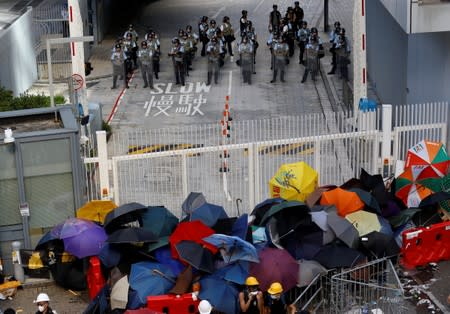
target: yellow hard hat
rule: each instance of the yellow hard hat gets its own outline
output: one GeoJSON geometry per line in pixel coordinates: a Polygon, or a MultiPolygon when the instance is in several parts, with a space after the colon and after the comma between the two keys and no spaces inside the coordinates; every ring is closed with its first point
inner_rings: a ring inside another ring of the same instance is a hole
{"type": "Polygon", "coordinates": [[[245,285],[250,286],[254,286],[259,285],[259,283],[255,277],[250,276],[250,277],[247,278],[245,282],[245,285]]]}
{"type": "Polygon", "coordinates": [[[268,293],[272,295],[279,294],[283,292],[283,288],[281,284],[278,282],[273,282],[270,287],[267,291],[268,293]]]}

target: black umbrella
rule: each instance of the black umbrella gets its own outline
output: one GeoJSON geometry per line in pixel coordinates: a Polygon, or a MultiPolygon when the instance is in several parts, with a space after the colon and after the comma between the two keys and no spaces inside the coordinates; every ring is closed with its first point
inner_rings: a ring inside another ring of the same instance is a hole
{"type": "Polygon", "coordinates": [[[105,242],[114,243],[129,243],[150,242],[158,242],[158,237],[152,232],[143,228],[132,227],[130,228],[120,229],[115,231],[107,237],[109,238],[105,242]]]}
{"type": "Polygon", "coordinates": [[[426,197],[420,202],[419,207],[422,208],[433,206],[443,201],[449,200],[450,198],[450,193],[445,191],[441,191],[434,193],[426,197]]]}
{"type": "Polygon", "coordinates": [[[202,271],[210,273],[214,273],[214,266],[213,255],[210,250],[199,244],[195,242],[191,241],[181,241],[175,245],[177,251],[181,259],[191,265],[195,268],[202,271]]]}
{"type": "Polygon", "coordinates": [[[360,242],[361,246],[365,251],[369,252],[372,257],[377,258],[395,256],[399,254],[400,250],[393,236],[388,235],[384,233],[373,231],[360,238],[360,242]]]}
{"type": "Polygon", "coordinates": [[[141,212],[147,209],[147,207],[139,203],[133,202],[119,206],[107,214],[105,218],[104,225],[105,230],[109,233],[115,230],[120,228],[125,225],[131,226],[138,227],[142,226],[141,212]]]}
{"type": "Polygon", "coordinates": [[[329,269],[335,268],[346,267],[352,267],[362,262],[366,261],[366,256],[360,252],[354,249],[349,248],[345,246],[339,246],[335,244],[322,247],[320,251],[313,257],[313,259],[329,269]]]}
{"type": "Polygon", "coordinates": [[[217,221],[211,228],[217,233],[229,235],[231,235],[233,226],[235,222],[237,219],[237,217],[233,217],[229,218],[225,218],[219,219],[217,221]]]}
{"type": "Polygon", "coordinates": [[[284,200],[280,198],[270,198],[272,199],[267,199],[260,203],[256,205],[252,212],[250,213],[256,218],[253,220],[253,224],[259,226],[264,215],[270,210],[272,206],[282,203],[284,200]]]}
{"type": "Polygon", "coordinates": [[[366,191],[370,191],[381,206],[385,205],[388,199],[388,194],[385,187],[383,178],[380,174],[372,175],[368,174],[362,167],[361,169],[360,180],[366,191]]]}

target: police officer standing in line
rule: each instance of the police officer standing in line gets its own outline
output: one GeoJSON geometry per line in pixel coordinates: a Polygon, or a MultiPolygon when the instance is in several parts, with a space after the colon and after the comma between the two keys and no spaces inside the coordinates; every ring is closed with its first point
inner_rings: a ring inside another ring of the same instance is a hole
{"type": "Polygon", "coordinates": [[[159,79],[158,75],[160,71],[160,42],[156,34],[152,29],[148,34],[148,37],[146,34],[147,45],[149,49],[153,50],[153,68],[154,74],[156,79],[159,79]]]}
{"type": "Polygon", "coordinates": [[[117,79],[119,76],[125,78],[125,71],[124,62],[126,58],[125,54],[122,50],[122,47],[118,44],[116,44],[115,49],[111,56],[111,60],[113,68],[113,86],[110,88],[113,89],[117,88],[117,79]]]}
{"type": "Polygon", "coordinates": [[[274,61],[273,48],[273,47],[278,40],[279,36],[277,32],[270,32],[267,42],[266,42],[268,47],[269,47],[271,58],[271,64],[270,69],[273,70],[274,61]]]}
{"type": "Polygon", "coordinates": [[[299,2],[300,1],[295,1],[294,4],[294,8],[293,8],[295,19],[295,23],[297,27],[297,29],[300,29],[301,25],[302,20],[303,22],[304,16],[304,12],[302,8],[300,7],[299,2]]]}
{"type": "Polygon", "coordinates": [[[276,83],[277,73],[280,72],[280,78],[281,82],[285,82],[284,78],[285,72],[285,67],[287,63],[289,51],[289,47],[288,46],[285,42],[284,37],[282,37],[274,44],[273,48],[274,64],[273,77],[271,81],[269,82],[274,83],[276,83]]]}
{"type": "Polygon", "coordinates": [[[211,80],[214,74],[214,80],[215,84],[218,84],[218,82],[220,66],[219,61],[220,63],[220,52],[221,54],[220,45],[216,37],[213,37],[209,43],[206,49],[206,52],[208,56],[207,77],[207,85],[211,85],[211,80]]]}
{"type": "Polygon", "coordinates": [[[208,25],[208,18],[207,16],[203,16],[199,24],[199,38],[202,43],[201,57],[206,55],[206,46],[209,40],[207,34],[209,26],[208,25]]]}
{"type": "Polygon", "coordinates": [[[154,51],[152,49],[148,48],[147,41],[142,41],[140,50],[138,50],[138,58],[142,75],[144,82],[144,84],[143,88],[150,86],[151,89],[153,89],[153,55],[154,51]]]}
{"type": "Polygon", "coordinates": [[[241,70],[243,77],[243,82],[248,84],[251,85],[251,80],[254,56],[253,47],[251,43],[245,35],[242,39],[242,42],[238,45],[238,49],[240,57],[240,60],[241,70]]]}
{"type": "Polygon", "coordinates": [[[349,43],[347,38],[345,35],[345,30],[346,29],[342,28],[339,37],[335,50],[336,50],[338,68],[340,73],[340,78],[346,80],[347,82],[348,78],[348,67],[347,67],[350,62],[349,56],[351,51],[349,43]]]}
{"type": "MultiPolygon", "coordinates": [[[[197,49],[197,45],[199,38],[199,36],[194,32],[193,32],[191,24],[186,26],[186,31],[187,37],[186,41],[190,42],[190,44],[193,48],[190,52],[190,58],[191,64],[189,64],[189,67],[193,66],[192,65],[192,61],[195,57],[197,49]]],[[[189,69],[192,70],[192,68],[189,69]]]]}
{"type": "Polygon", "coordinates": [[[253,63],[252,70],[253,74],[256,74],[255,68],[256,60],[256,55],[259,44],[257,40],[257,36],[254,28],[251,21],[248,21],[246,36],[251,44],[252,44],[253,50],[253,63]]]}
{"type": "Polygon", "coordinates": [[[291,23],[291,22],[288,18],[284,18],[283,21],[282,26],[283,24],[282,36],[286,41],[288,45],[289,49],[289,57],[291,57],[294,55],[295,37],[295,25],[291,23]]]}
{"type": "Polygon", "coordinates": [[[304,64],[304,54],[306,45],[308,41],[308,39],[310,35],[310,31],[307,26],[307,22],[302,20],[301,25],[301,29],[300,27],[297,33],[297,38],[299,45],[300,50],[299,59],[299,64],[304,64]]]}
{"type": "Polygon", "coordinates": [[[337,64],[336,55],[336,46],[338,42],[339,38],[339,34],[341,30],[339,21],[336,21],[334,24],[334,29],[330,34],[330,42],[332,45],[331,49],[330,47],[330,51],[332,54],[332,70],[327,74],[334,74],[336,69],[337,64]]]}
{"type": "MultiPolygon", "coordinates": [[[[129,82],[131,79],[133,74],[133,70],[136,68],[133,64],[132,56],[132,52],[128,51],[129,52],[125,52],[126,58],[124,62],[125,74],[125,84],[126,88],[129,88],[129,82]]],[[[137,58],[137,53],[136,56],[137,58]]]]}
{"type": "Polygon", "coordinates": [[[275,3],[273,6],[273,11],[270,12],[269,17],[269,31],[274,32],[278,32],[280,31],[279,26],[280,28],[281,18],[281,14],[278,10],[278,7],[275,3]]]}
{"type": "Polygon", "coordinates": [[[234,31],[230,22],[230,18],[228,16],[224,16],[222,24],[220,28],[224,37],[225,41],[227,45],[228,52],[230,56],[233,56],[232,45],[232,43],[235,39],[234,35],[234,31]]]}
{"type": "Polygon", "coordinates": [[[311,77],[313,81],[316,81],[316,76],[318,72],[319,64],[319,53],[323,50],[322,43],[319,37],[317,28],[313,27],[311,30],[311,34],[307,45],[306,46],[307,63],[306,65],[304,74],[301,83],[304,83],[306,80],[309,72],[311,72],[311,77]]]}
{"type": "Polygon", "coordinates": [[[192,40],[189,40],[188,35],[184,30],[182,33],[182,37],[180,41],[184,49],[184,61],[186,73],[187,76],[189,76],[189,71],[193,70],[191,66],[192,65],[192,61],[194,50],[194,45],[192,40]]]}
{"type": "Polygon", "coordinates": [[[137,54],[138,48],[137,44],[138,40],[138,35],[136,31],[134,29],[132,24],[130,24],[128,30],[124,33],[124,37],[125,39],[124,43],[127,47],[127,53],[129,50],[131,58],[133,61],[134,68],[137,68],[137,54]]]}
{"type": "Polygon", "coordinates": [[[185,86],[185,76],[183,59],[184,55],[184,50],[180,43],[179,39],[177,38],[173,38],[172,41],[173,46],[168,54],[172,58],[176,83],[177,85],[181,83],[182,86],[185,86]]]}

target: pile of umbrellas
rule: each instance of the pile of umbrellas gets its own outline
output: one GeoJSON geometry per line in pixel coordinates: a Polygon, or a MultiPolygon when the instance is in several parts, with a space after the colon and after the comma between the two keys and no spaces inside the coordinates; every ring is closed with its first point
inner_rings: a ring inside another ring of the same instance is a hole
{"type": "MultiPolygon", "coordinates": [[[[431,142],[423,141],[409,150],[405,171],[387,189],[381,175],[372,175],[361,169],[360,177],[351,179],[339,186],[318,186],[318,173],[304,162],[282,165],[269,183],[271,198],[264,200],[248,213],[238,217],[229,217],[222,206],[208,203],[202,193],[191,192],[182,205],[182,217],[175,217],[166,207],[129,203],[118,207],[110,201],[92,201],[77,211],[77,217],[66,220],[44,235],[35,249],[56,252],[58,256],[65,256],[65,263],[80,263],[85,267],[87,257],[98,256],[108,281],[84,313],[100,313],[108,308],[131,312],[146,306],[148,296],[191,293],[196,285],[200,287],[198,297],[209,301],[217,312],[232,314],[239,312],[238,294],[248,276],[255,276],[265,292],[273,282],[281,283],[285,291],[298,287],[305,287],[317,276],[335,268],[348,268],[382,257],[397,258],[401,244],[401,231],[414,226],[435,221],[429,217],[441,202],[448,202],[449,194],[443,191],[450,161],[443,145],[437,147],[431,142]]],[[[68,288],[83,288],[83,284],[67,283],[69,276],[65,273],[54,278],[68,288]]],[[[49,259],[47,264],[64,265],[63,258],[49,259]]],[[[80,268],[78,273],[83,276],[86,269],[80,268]]]]}

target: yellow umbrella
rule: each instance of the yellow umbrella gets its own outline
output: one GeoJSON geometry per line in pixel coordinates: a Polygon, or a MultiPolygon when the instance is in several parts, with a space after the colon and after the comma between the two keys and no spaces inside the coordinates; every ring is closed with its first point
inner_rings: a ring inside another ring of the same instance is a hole
{"type": "Polygon", "coordinates": [[[351,222],[356,229],[357,229],[360,236],[363,236],[373,231],[380,231],[382,227],[377,215],[373,213],[362,210],[360,210],[349,214],[344,217],[351,222]]]}
{"type": "Polygon", "coordinates": [[[101,223],[104,223],[105,216],[117,206],[114,202],[107,200],[94,200],[87,203],[83,206],[77,210],[76,217],[78,218],[82,218],[101,223]]]}
{"type": "Polygon", "coordinates": [[[270,193],[271,197],[275,198],[279,197],[288,200],[295,200],[304,202],[307,196],[315,190],[318,184],[318,175],[316,171],[304,162],[296,162],[298,163],[284,164],[280,167],[275,175],[271,179],[269,183],[270,193]]]}

